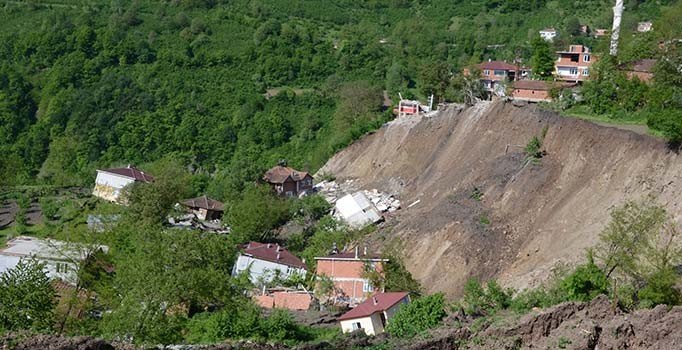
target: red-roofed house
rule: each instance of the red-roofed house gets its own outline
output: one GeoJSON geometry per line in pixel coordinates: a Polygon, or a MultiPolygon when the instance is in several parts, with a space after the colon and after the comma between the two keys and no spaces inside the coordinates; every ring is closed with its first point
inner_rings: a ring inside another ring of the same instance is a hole
{"type": "Polygon", "coordinates": [[[125,199],[121,198],[121,192],[123,188],[135,182],[140,182],[149,183],[154,181],[154,178],[148,174],[130,165],[123,168],[114,168],[99,170],[97,170],[97,174],[95,187],[93,191],[93,195],[104,199],[110,201],[121,203],[125,203],[125,199]]]}
{"type": "Polygon", "coordinates": [[[263,180],[271,184],[273,188],[279,195],[294,196],[311,191],[313,186],[313,179],[310,173],[298,171],[292,168],[280,165],[278,165],[267,171],[263,177],[263,180]]]}
{"type": "Polygon", "coordinates": [[[183,201],[180,203],[193,212],[199,220],[215,220],[219,219],[223,216],[224,208],[224,204],[216,200],[211,199],[204,195],[200,197],[189,199],[183,201]]]}
{"type": "Polygon", "coordinates": [[[306,267],[303,261],[278,244],[251,242],[244,246],[243,250],[239,255],[233,268],[232,275],[236,276],[244,271],[249,271],[250,280],[254,283],[258,284],[272,281],[277,276],[285,280],[295,274],[302,275],[306,275],[306,267]]]}
{"type": "Polygon", "coordinates": [[[582,45],[570,45],[568,51],[557,51],[558,58],[555,64],[555,77],[560,80],[576,82],[588,80],[590,76],[590,66],[598,59],[590,52],[589,48],[582,45]]]}
{"type": "Polygon", "coordinates": [[[377,293],[350,311],[339,317],[339,319],[343,333],[352,332],[361,329],[368,335],[374,335],[382,333],[390,320],[402,305],[410,302],[409,293],[405,292],[393,292],[389,293],[377,293]]]}
{"type": "Polygon", "coordinates": [[[325,257],[314,257],[317,262],[316,272],[318,276],[327,276],[333,281],[336,292],[334,298],[338,301],[346,302],[350,305],[354,305],[363,301],[375,290],[368,278],[364,277],[365,264],[370,264],[374,270],[383,274],[384,264],[389,261],[374,255],[360,254],[357,250],[354,252],[345,252],[333,254],[325,257]]]}

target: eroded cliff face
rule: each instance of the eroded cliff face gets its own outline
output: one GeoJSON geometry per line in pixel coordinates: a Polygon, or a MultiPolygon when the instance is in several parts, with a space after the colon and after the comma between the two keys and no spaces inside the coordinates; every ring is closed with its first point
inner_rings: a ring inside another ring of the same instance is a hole
{"type": "Polygon", "coordinates": [[[679,223],[682,215],[682,156],[671,151],[662,140],[626,131],[559,116],[532,106],[517,106],[501,102],[484,102],[469,108],[450,106],[436,116],[429,118],[395,120],[334,156],[319,172],[335,174],[337,181],[352,179],[364,189],[374,188],[399,195],[404,208],[388,217],[385,228],[367,238],[376,249],[397,244],[411,273],[421,282],[427,292],[441,291],[456,297],[468,277],[475,276],[485,279],[495,278],[507,286],[525,288],[546,278],[557,263],[575,263],[583,260],[585,249],[597,243],[599,233],[609,220],[609,210],[629,199],[638,199],[650,194],[655,195],[679,223]],[[533,136],[540,136],[547,129],[543,145],[546,154],[538,164],[526,162],[523,148],[533,136]],[[477,189],[483,194],[480,198],[473,194],[477,189]]]}

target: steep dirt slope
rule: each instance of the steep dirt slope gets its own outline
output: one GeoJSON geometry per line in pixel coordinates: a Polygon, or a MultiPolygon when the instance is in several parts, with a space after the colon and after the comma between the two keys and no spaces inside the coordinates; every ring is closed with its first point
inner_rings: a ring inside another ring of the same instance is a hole
{"type": "Polygon", "coordinates": [[[452,296],[458,295],[467,277],[496,278],[507,285],[522,289],[545,278],[558,262],[575,263],[584,257],[584,249],[597,243],[599,233],[609,219],[609,209],[626,201],[654,193],[679,221],[681,213],[682,175],[682,157],[668,149],[661,140],[631,132],[566,118],[529,106],[518,107],[501,101],[496,103],[485,102],[469,108],[451,106],[432,118],[396,120],[337,154],[319,172],[335,174],[337,181],[352,179],[364,189],[374,188],[399,195],[405,207],[418,200],[414,206],[400,210],[387,220],[387,228],[373,235],[369,242],[378,249],[397,242],[411,272],[429,292],[442,291],[452,296]],[[534,135],[539,135],[547,128],[544,147],[547,153],[540,164],[524,163],[523,148],[534,135]],[[472,198],[476,188],[484,194],[480,200],[472,198]]]}

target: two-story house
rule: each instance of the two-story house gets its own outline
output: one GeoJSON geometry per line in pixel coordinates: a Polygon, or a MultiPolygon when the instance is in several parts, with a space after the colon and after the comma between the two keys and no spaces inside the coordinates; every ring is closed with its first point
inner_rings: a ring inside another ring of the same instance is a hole
{"type": "Polygon", "coordinates": [[[555,63],[555,77],[559,80],[574,82],[581,82],[589,79],[590,75],[590,67],[598,58],[592,54],[588,48],[582,45],[570,45],[568,51],[557,51],[558,57],[555,63]]]}
{"type": "Polygon", "coordinates": [[[353,309],[339,317],[340,324],[343,333],[349,333],[361,329],[368,335],[376,335],[384,332],[387,325],[400,308],[410,302],[409,292],[392,292],[390,293],[379,293],[375,294],[353,309]]]}
{"type": "MultiPolygon", "coordinates": [[[[520,68],[516,65],[501,61],[488,61],[475,66],[480,72],[480,79],[486,91],[501,96],[506,95],[505,88],[506,82],[512,82],[520,78],[520,68]]],[[[469,70],[465,69],[464,74],[466,75],[471,74],[469,70]]]]}
{"type": "Polygon", "coordinates": [[[374,293],[375,289],[371,282],[366,276],[365,269],[368,268],[383,274],[384,268],[384,264],[389,261],[376,255],[371,255],[367,254],[366,250],[361,254],[356,247],[355,252],[346,252],[334,253],[328,256],[320,257],[315,257],[317,264],[317,269],[316,271],[318,276],[325,276],[331,279],[334,285],[336,292],[335,299],[352,305],[356,305],[364,300],[370,295],[374,293]]]}
{"type": "Polygon", "coordinates": [[[233,267],[232,276],[236,276],[244,271],[248,271],[250,280],[255,284],[271,282],[277,276],[282,279],[286,279],[294,275],[299,275],[304,276],[307,270],[303,261],[278,244],[251,242],[244,246],[233,267]]]}
{"type": "Polygon", "coordinates": [[[267,171],[263,177],[263,180],[271,185],[277,194],[289,197],[297,196],[300,194],[312,191],[313,185],[313,178],[309,173],[296,170],[292,168],[281,165],[278,165],[267,171]]]}
{"type": "Polygon", "coordinates": [[[135,182],[149,183],[154,181],[154,178],[148,174],[130,165],[126,166],[128,167],[122,168],[98,169],[93,192],[93,195],[109,201],[125,204],[127,200],[121,196],[123,194],[122,190],[127,186],[135,182]]]}

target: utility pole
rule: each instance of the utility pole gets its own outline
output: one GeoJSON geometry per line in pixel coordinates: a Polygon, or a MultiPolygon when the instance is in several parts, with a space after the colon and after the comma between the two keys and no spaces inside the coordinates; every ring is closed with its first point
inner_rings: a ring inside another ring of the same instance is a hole
{"type": "Polygon", "coordinates": [[[622,14],[624,10],[623,0],[616,0],[616,4],[613,8],[614,13],[612,30],[610,46],[610,56],[617,56],[619,36],[622,14]]]}

